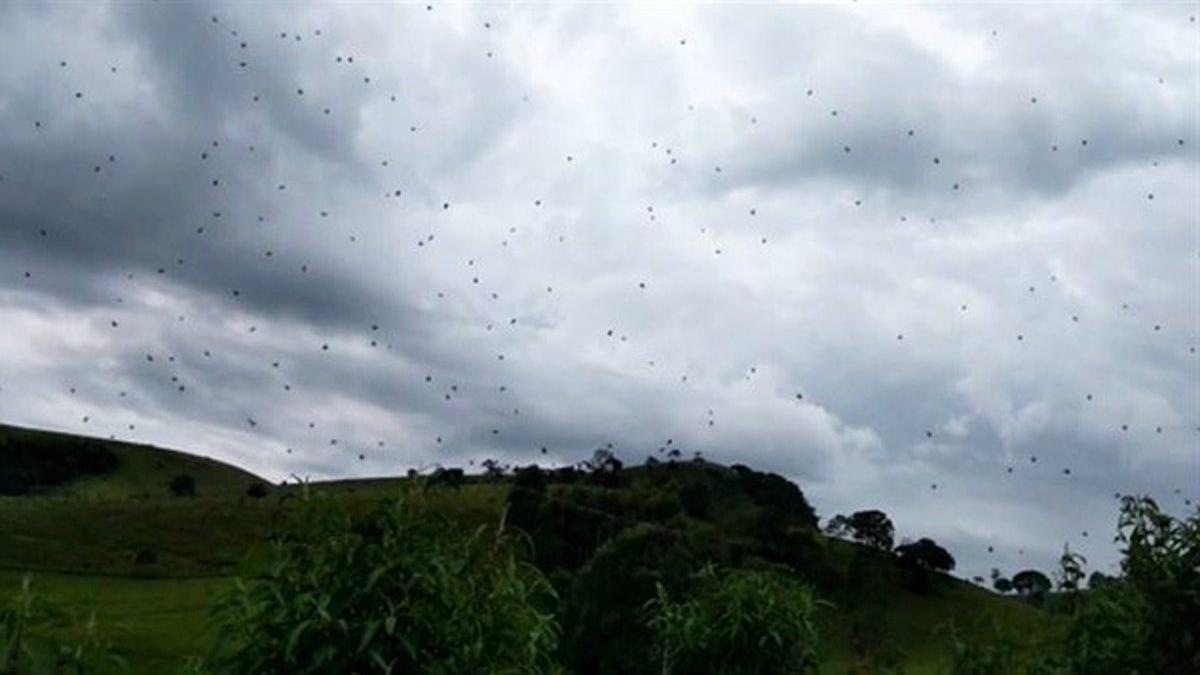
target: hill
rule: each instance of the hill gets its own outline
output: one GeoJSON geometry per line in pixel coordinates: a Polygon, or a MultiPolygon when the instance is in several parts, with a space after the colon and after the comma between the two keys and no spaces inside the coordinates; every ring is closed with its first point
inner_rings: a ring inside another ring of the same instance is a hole
{"type": "Polygon", "coordinates": [[[146,498],[168,496],[171,478],[186,474],[194,479],[197,493],[203,496],[227,498],[242,495],[250,484],[265,481],[248,471],[213,459],[147,445],[141,445],[10,426],[0,424],[0,496],[31,494],[42,496],[70,496],[116,499],[146,498]]]}
{"type": "MultiPolygon", "coordinates": [[[[421,492],[440,512],[465,525],[496,523],[503,517],[529,534],[535,563],[549,574],[565,604],[581,597],[603,601],[590,615],[640,608],[647,578],[671,579],[664,566],[680,559],[686,569],[711,561],[734,567],[788,569],[814,586],[828,605],[822,615],[826,672],[869,672],[881,654],[914,672],[933,672],[950,650],[949,636],[939,628],[952,621],[970,633],[980,617],[991,617],[1005,626],[1027,631],[1043,620],[1038,609],[937,573],[923,588],[889,555],[818,533],[815,514],[798,487],[773,474],[703,462],[675,461],[628,468],[612,462],[587,469],[494,471],[488,476],[442,475],[445,486],[421,492]],[[599,559],[612,560],[618,570],[645,570],[630,577],[606,577],[599,559]],[[629,607],[618,601],[621,584],[629,584],[629,607]]],[[[19,463],[26,468],[33,450],[61,457],[105,450],[116,459],[98,471],[79,471],[64,480],[0,498],[0,595],[6,595],[25,571],[34,571],[36,586],[50,598],[76,610],[93,611],[135,672],[175,672],[186,655],[204,653],[213,638],[206,621],[213,599],[232,587],[235,575],[251,566],[264,539],[293,512],[302,495],[322,495],[340,508],[357,513],[410,484],[410,479],[380,479],[272,487],[253,497],[246,490],[261,479],[236,467],[175,451],[3,426],[0,432],[0,473],[19,463]],[[196,496],[174,496],[167,486],[173,475],[194,476],[196,496]]],[[[637,634],[617,632],[609,640],[634,640],[637,634]]]]}

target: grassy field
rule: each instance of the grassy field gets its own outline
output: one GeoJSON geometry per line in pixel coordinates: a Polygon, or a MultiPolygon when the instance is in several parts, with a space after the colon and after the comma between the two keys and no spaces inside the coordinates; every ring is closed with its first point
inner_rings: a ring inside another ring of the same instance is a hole
{"type": "MultiPolygon", "coordinates": [[[[404,479],[335,482],[271,488],[265,498],[246,497],[246,488],[258,478],[235,467],[181,453],[142,446],[107,443],[120,460],[114,471],[29,495],[0,497],[0,594],[7,596],[16,590],[23,574],[32,571],[35,590],[65,609],[85,614],[94,612],[108,638],[129,663],[131,673],[177,673],[187,656],[206,653],[215,634],[208,620],[213,599],[232,587],[242,560],[291,509],[302,489],[324,494],[353,509],[365,508],[382,496],[399,490],[404,479]],[[197,497],[172,497],[165,486],[171,477],[186,472],[196,477],[197,497]]],[[[1035,608],[947,577],[936,594],[917,594],[906,590],[890,566],[875,581],[886,590],[866,606],[861,600],[828,595],[823,644],[827,657],[826,673],[867,672],[854,665],[855,617],[868,617],[877,638],[901,651],[908,673],[936,673],[947,655],[951,639],[940,627],[952,621],[970,636],[987,616],[1010,628],[1032,630],[1041,626],[1042,616],[1035,608]]],[[[503,483],[470,482],[457,491],[441,490],[429,494],[440,510],[466,524],[497,522],[510,487],[503,483]]],[[[848,564],[857,547],[837,540],[822,539],[832,559],[848,564]]],[[[35,431],[0,429],[9,443],[35,431]]]]}

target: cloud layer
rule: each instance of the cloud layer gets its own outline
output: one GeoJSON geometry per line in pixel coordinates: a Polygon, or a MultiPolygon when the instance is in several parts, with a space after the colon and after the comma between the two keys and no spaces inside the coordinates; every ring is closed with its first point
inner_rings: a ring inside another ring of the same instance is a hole
{"type": "Polygon", "coordinates": [[[1183,5],[841,7],[345,6],[190,4],[47,6],[7,3],[0,13],[0,391],[0,420],[181,447],[230,460],[274,478],[374,475],[495,457],[512,462],[572,463],[607,445],[634,462],[666,445],[779,471],[799,482],[822,514],[882,506],[905,536],[931,535],[950,546],[966,574],[1052,563],[1066,541],[1101,567],[1112,562],[1113,492],[1152,492],[1174,509],[1200,497],[1200,464],[1197,23],[1183,5]]]}

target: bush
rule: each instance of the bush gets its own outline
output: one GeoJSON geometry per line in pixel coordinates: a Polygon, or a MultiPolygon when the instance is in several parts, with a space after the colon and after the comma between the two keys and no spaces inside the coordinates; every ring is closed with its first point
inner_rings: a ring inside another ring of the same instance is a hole
{"type": "Polygon", "coordinates": [[[583,675],[642,675],[653,658],[649,644],[653,633],[643,620],[646,603],[655,597],[656,587],[663,586],[670,593],[682,593],[688,586],[695,571],[707,561],[725,562],[724,552],[714,548],[712,531],[699,526],[683,531],[654,524],[643,523],[626,528],[598,549],[570,582],[563,609],[563,625],[567,627],[564,660],[573,672],[583,675]]]}
{"type": "Polygon", "coordinates": [[[686,600],[674,601],[663,586],[659,585],[657,596],[650,604],[656,659],[665,675],[696,675],[710,673],[757,675],[816,673],[818,665],[816,614],[817,604],[810,590],[793,579],[774,572],[735,570],[719,574],[710,565],[697,576],[695,588],[686,600]]]}
{"type": "Polygon", "coordinates": [[[195,480],[190,474],[181,474],[174,477],[170,482],[168,487],[172,495],[179,497],[191,497],[196,495],[196,485],[195,480]]]}
{"type": "Polygon", "coordinates": [[[507,534],[492,527],[465,531],[426,506],[414,494],[406,494],[364,515],[348,515],[335,505],[310,498],[302,504],[295,520],[273,539],[267,568],[238,586],[218,607],[224,645],[217,656],[217,664],[234,672],[262,674],[325,673],[535,674],[560,672],[553,656],[559,631],[551,613],[556,600],[552,589],[536,568],[520,561],[507,534]]]}
{"type": "Polygon", "coordinates": [[[700,480],[691,480],[684,483],[679,490],[679,499],[686,514],[691,517],[699,519],[708,518],[712,500],[711,492],[708,484],[700,480]]]}
{"type": "Polygon", "coordinates": [[[254,499],[260,499],[266,497],[268,494],[268,490],[266,485],[259,481],[254,481],[247,487],[246,494],[247,496],[254,499]]]}

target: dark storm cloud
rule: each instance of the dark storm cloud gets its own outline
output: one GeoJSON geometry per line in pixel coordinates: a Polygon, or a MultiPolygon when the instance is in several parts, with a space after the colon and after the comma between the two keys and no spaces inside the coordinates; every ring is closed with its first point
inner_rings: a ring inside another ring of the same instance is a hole
{"type": "Polygon", "coordinates": [[[1197,466],[1197,302],[1195,25],[1179,7],[1089,6],[786,7],[378,6],[99,3],[79,6],[6,4],[0,13],[0,321],[0,420],[178,446],[235,461],[271,477],[372,475],[481,460],[575,462],[608,445],[628,462],[668,448],[778,471],[798,480],[822,514],[881,506],[906,536],[932,535],[950,546],[967,573],[1048,563],[1068,540],[1101,567],[1109,561],[1113,490],[1151,490],[1178,508],[1197,466]]]}

